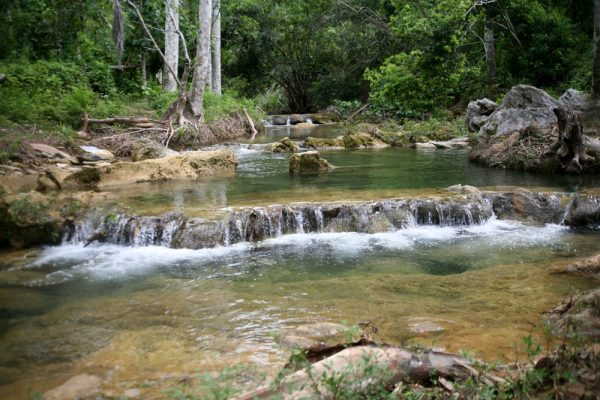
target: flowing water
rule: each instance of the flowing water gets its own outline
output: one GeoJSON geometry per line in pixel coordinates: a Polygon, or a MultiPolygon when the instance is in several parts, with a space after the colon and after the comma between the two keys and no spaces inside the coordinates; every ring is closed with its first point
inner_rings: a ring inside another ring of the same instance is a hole
{"type": "MultiPolygon", "coordinates": [[[[0,399],[22,399],[62,383],[71,376],[84,372],[103,376],[105,389],[118,396],[131,387],[141,388],[144,398],[165,398],[164,389],[199,373],[218,371],[233,365],[248,365],[247,384],[262,382],[261,373],[270,376],[285,362],[288,353],[277,344],[277,336],[283,329],[321,321],[355,323],[371,320],[379,329],[380,340],[394,344],[420,344],[455,351],[466,349],[489,360],[524,357],[520,339],[530,334],[543,339],[542,314],[562,297],[592,285],[583,279],[551,275],[549,267],[598,252],[598,233],[576,232],[559,225],[534,226],[487,217],[459,224],[433,224],[415,220],[400,229],[379,233],[310,231],[303,222],[287,235],[277,234],[263,240],[195,250],[150,246],[96,244],[86,247],[78,241],[50,248],[4,254],[0,259],[0,399]]],[[[208,215],[224,207],[308,201],[376,199],[401,195],[414,196],[436,192],[450,184],[545,186],[567,191],[592,186],[593,182],[484,169],[468,164],[464,152],[421,153],[407,150],[340,152],[323,154],[339,168],[326,176],[289,177],[286,156],[269,154],[243,146],[236,149],[241,159],[237,178],[162,185],[141,185],[114,193],[120,204],[152,216],[174,209],[190,215],[208,215]]]]}

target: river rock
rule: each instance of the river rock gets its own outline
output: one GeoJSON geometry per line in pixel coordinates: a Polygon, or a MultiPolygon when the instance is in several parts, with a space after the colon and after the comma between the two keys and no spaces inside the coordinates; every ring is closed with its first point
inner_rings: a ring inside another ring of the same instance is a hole
{"type": "Polygon", "coordinates": [[[417,150],[435,150],[438,148],[432,143],[415,143],[414,146],[417,150]]]}
{"type": "Polygon", "coordinates": [[[463,194],[477,194],[475,195],[481,194],[481,191],[477,188],[473,186],[467,185],[458,184],[449,187],[445,190],[447,190],[451,192],[463,194]]]}
{"type": "Polygon", "coordinates": [[[272,125],[282,126],[287,125],[288,117],[283,115],[273,115],[275,116],[271,116],[270,119],[272,125]]]}
{"type": "Polygon", "coordinates": [[[216,151],[197,151],[156,159],[145,160],[138,162],[119,162],[106,166],[94,168],[85,168],[81,171],[73,174],[65,179],[64,186],[71,188],[101,188],[143,182],[157,182],[181,179],[193,180],[203,177],[219,175],[234,175],[237,163],[234,154],[231,150],[218,150],[216,151]]]}
{"type": "Polygon", "coordinates": [[[53,208],[56,204],[49,198],[37,192],[31,192],[14,195],[9,195],[0,198],[0,246],[7,245],[16,248],[22,248],[36,245],[49,244],[57,244],[60,240],[63,221],[53,208]]]}
{"type": "Polygon", "coordinates": [[[315,349],[319,347],[332,346],[348,342],[347,333],[351,331],[347,326],[334,323],[322,322],[312,324],[302,325],[297,327],[284,329],[278,338],[279,344],[290,349],[315,349]]]}
{"type": "Polygon", "coordinates": [[[497,109],[498,105],[493,101],[486,98],[472,101],[468,104],[466,116],[466,121],[469,132],[478,132],[481,127],[486,123],[490,115],[497,109]]]}
{"type": "Polygon", "coordinates": [[[100,392],[101,379],[97,376],[85,374],[81,374],[73,377],[60,386],[49,391],[44,394],[44,400],[65,400],[86,399],[99,394],[100,392]]]}
{"type": "Polygon", "coordinates": [[[344,145],[346,149],[377,148],[385,148],[390,146],[368,132],[360,132],[358,133],[354,133],[348,134],[343,136],[344,145]]]}
{"type": "Polygon", "coordinates": [[[588,338],[594,340],[600,339],[600,288],[569,298],[551,311],[547,316],[549,322],[556,334],[569,336],[579,338],[588,338]]]}
{"type": "Polygon", "coordinates": [[[277,142],[272,144],[271,151],[275,153],[296,153],[300,151],[300,148],[298,144],[287,137],[286,137],[277,142]]]}
{"type": "Polygon", "coordinates": [[[600,224],[600,200],[597,196],[581,195],[577,195],[573,201],[565,219],[565,224],[572,226],[595,226],[600,224]]]}
{"type": "MultiPolygon", "coordinates": [[[[514,87],[509,91],[500,105],[479,128],[475,145],[470,154],[471,160],[493,167],[505,168],[534,171],[551,172],[562,171],[564,168],[554,146],[559,139],[555,109],[561,107],[571,110],[580,111],[586,109],[586,96],[570,88],[558,101],[542,90],[529,85],[519,85],[514,87]]],[[[598,169],[599,160],[592,158],[586,158],[584,168],[589,169],[598,169]]],[[[595,113],[586,112],[583,119],[585,129],[587,123],[585,115],[590,115],[595,113]]],[[[471,124],[468,119],[469,124],[476,128],[477,120],[471,124]]]]}
{"type": "Polygon", "coordinates": [[[561,196],[557,194],[551,194],[531,192],[524,189],[518,189],[514,191],[502,193],[490,193],[486,196],[491,199],[495,215],[501,219],[515,219],[529,221],[539,223],[553,223],[557,224],[562,222],[566,209],[565,199],[561,196]]]}
{"type": "Polygon", "coordinates": [[[294,125],[306,122],[306,116],[299,114],[292,114],[289,116],[289,120],[292,125],[294,125]]]}
{"type": "Polygon", "coordinates": [[[344,145],[343,137],[342,136],[335,138],[319,138],[309,137],[305,139],[303,143],[304,147],[322,151],[335,150],[342,150],[345,148],[344,145]]]}
{"type": "Polygon", "coordinates": [[[569,89],[559,98],[559,102],[564,105],[568,108],[572,110],[581,111],[585,111],[588,107],[590,99],[588,95],[580,91],[573,89],[569,89]]]}
{"type": "Polygon", "coordinates": [[[34,153],[40,156],[48,159],[57,160],[62,160],[67,161],[74,164],[78,163],[77,159],[69,154],[56,148],[52,146],[40,143],[30,143],[28,146],[32,149],[34,153]]]}
{"type": "Polygon", "coordinates": [[[295,130],[296,129],[311,129],[315,127],[315,124],[314,124],[310,122],[304,122],[294,125],[295,130]]]}
{"type": "Polygon", "coordinates": [[[80,146],[80,148],[84,153],[78,156],[80,161],[90,161],[94,162],[101,161],[111,161],[115,159],[114,155],[110,151],[93,146],[80,146]]]}
{"type": "Polygon", "coordinates": [[[291,155],[289,163],[289,172],[292,174],[316,174],[329,171],[334,168],[328,161],[320,157],[319,151],[309,151],[308,152],[298,153],[291,155]]]}
{"type": "Polygon", "coordinates": [[[571,264],[564,266],[560,266],[553,269],[552,273],[567,274],[576,275],[584,277],[593,279],[600,280],[600,254],[595,256],[589,257],[571,264]]]}
{"type": "Polygon", "coordinates": [[[155,141],[151,140],[141,140],[135,142],[132,147],[131,154],[131,158],[134,162],[176,155],[179,155],[179,153],[166,147],[155,141]]]}

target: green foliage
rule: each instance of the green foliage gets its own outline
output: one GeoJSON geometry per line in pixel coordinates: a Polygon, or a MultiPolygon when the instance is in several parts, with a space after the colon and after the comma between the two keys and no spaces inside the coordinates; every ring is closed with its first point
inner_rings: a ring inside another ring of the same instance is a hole
{"type": "Polygon", "coordinates": [[[264,114],[259,111],[255,101],[253,100],[240,97],[235,93],[226,91],[220,96],[213,93],[214,92],[206,91],[204,97],[205,119],[208,123],[231,116],[232,114],[241,112],[245,109],[255,121],[259,121],[264,118],[264,114]]]}

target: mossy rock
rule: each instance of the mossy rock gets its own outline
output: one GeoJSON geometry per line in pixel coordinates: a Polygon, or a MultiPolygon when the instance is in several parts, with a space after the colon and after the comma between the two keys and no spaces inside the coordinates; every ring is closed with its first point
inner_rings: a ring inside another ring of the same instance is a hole
{"type": "Polygon", "coordinates": [[[305,147],[317,149],[326,149],[339,148],[341,149],[345,147],[344,141],[342,137],[334,138],[319,138],[309,137],[305,139],[304,144],[305,147]]]}
{"type": "Polygon", "coordinates": [[[90,187],[94,187],[99,183],[101,179],[101,175],[99,170],[95,168],[83,168],[82,170],[75,173],[69,176],[65,181],[71,181],[81,186],[90,187]]]}
{"type": "Polygon", "coordinates": [[[366,148],[375,146],[375,140],[372,136],[367,133],[357,133],[353,134],[350,134],[343,137],[344,146],[348,149],[366,148]]]}
{"type": "Polygon", "coordinates": [[[286,137],[278,142],[272,144],[271,151],[275,153],[296,153],[300,151],[298,144],[297,144],[289,138],[286,137]]]}
{"type": "Polygon", "coordinates": [[[16,196],[5,197],[0,200],[0,246],[8,246],[16,248],[22,248],[39,245],[48,244],[56,244],[60,242],[62,227],[62,219],[54,211],[52,207],[52,201],[39,193],[34,192],[20,194],[16,196]]]}
{"type": "Polygon", "coordinates": [[[320,157],[320,154],[316,151],[305,152],[293,154],[290,158],[289,165],[289,170],[290,174],[317,174],[329,171],[334,168],[328,161],[320,157]]]}

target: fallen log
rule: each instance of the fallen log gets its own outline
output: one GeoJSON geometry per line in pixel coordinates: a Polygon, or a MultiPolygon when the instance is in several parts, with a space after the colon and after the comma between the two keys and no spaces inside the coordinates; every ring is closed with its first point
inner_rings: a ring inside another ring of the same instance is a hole
{"type": "Polygon", "coordinates": [[[451,382],[474,378],[490,384],[503,383],[503,379],[478,372],[467,359],[452,354],[431,351],[419,353],[395,347],[360,346],[349,348],[285,377],[271,386],[265,386],[239,396],[233,400],[243,400],[281,398],[287,400],[297,400],[309,398],[332,399],[341,391],[347,393],[363,393],[367,395],[375,390],[385,389],[391,391],[399,382],[423,384],[430,387],[434,380],[442,378],[445,387],[451,387],[451,382]],[[331,382],[336,382],[336,387],[332,387],[331,382]]]}
{"type": "Polygon", "coordinates": [[[100,119],[84,119],[84,125],[87,121],[87,124],[105,124],[109,125],[118,124],[131,125],[150,124],[149,127],[152,127],[157,124],[162,125],[166,124],[166,121],[155,120],[147,118],[141,117],[112,117],[114,118],[100,119]]]}

